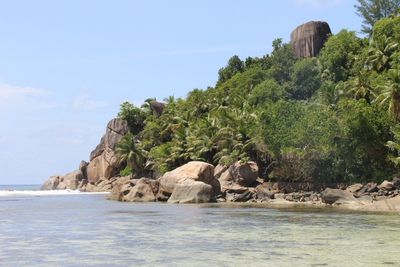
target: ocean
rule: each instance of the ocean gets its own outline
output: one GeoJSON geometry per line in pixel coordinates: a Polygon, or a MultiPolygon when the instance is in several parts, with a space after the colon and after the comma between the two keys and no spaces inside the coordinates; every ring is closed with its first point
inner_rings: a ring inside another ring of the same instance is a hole
{"type": "Polygon", "coordinates": [[[71,191],[45,192],[38,190],[38,186],[30,185],[26,186],[0,186],[0,266],[400,266],[400,215],[345,212],[332,211],[328,209],[298,210],[274,209],[243,205],[204,204],[174,205],[163,203],[123,203],[106,200],[105,194],[88,194],[71,191]]]}

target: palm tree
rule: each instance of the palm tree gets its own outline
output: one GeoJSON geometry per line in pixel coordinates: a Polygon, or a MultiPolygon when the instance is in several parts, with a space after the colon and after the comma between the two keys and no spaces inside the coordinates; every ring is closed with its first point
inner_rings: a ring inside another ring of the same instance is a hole
{"type": "Polygon", "coordinates": [[[389,77],[388,81],[385,85],[381,87],[383,89],[381,93],[374,101],[375,102],[379,103],[380,105],[384,105],[389,102],[388,109],[394,116],[397,121],[400,121],[400,70],[396,69],[392,69],[388,71],[388,77],[389,77]]]}
{"type": "Polygon", "coordinates": [[[140,148],[140,142],[137,140],[135,140],[135,136],[130,132],[124,136],[117,145],[116,150],[117,160],[119,164],[126,163],[132,170],[132,176],[141,177],[146,174],[146,171],[148,171],[150,165],[147,160],[147,151],[140,148]]]}
{"type": "Polygon", "coordinates": [[[360,99],[364,98],[369,104],[376,96],[374,91],[370,85],[368,80],[368,76],[366,72],[360,71],[357,76],[345,82],[341,83],[339,83],[336,87],[336,91],[343,91],[348,95],[354,98],[355,99],[360,99]]]}
{"type": "Polygon", "coordinates": [[[367,65],[379,72],[390,68],[390,57],[393,52],[397,49],[398,43],[392,41],[391,37],[381,36],[380,37],[376,37],[372,40],[366,61],[367,65]]]}

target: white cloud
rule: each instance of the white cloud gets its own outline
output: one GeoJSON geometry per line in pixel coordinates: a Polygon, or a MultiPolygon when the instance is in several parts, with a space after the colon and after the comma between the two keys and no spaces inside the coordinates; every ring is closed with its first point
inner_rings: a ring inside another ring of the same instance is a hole
{"type": "Polygon", "coordinates": [[[23,87],[2,83],[0,83],[0,102],[7,102],[11,100],[20,99],[26,97],[45,95],[49,92],[48,91],[41,89],[30,87],[23,87]]]}
{"type": "Polygon", "coordinates": [[[13,111],[30,112],[34,110],[49,109],[49,105],[51,104],[53,109],[55,105],[53,102],[50,102],[52,93],[47,90],[27,86],[23,86],[13,85],[5,83],[0,82],[0,109],[1,111],[0,116],[6,116],[7,111],[13,111]]]}
{"type": "Polygon", "coordinates": [[[91,111],[106,107],[109,105],[107,102],[95,100],[90,97],[89,94],[83,93],[82,93],[75,98],[72,103],[72,108],[75,110],[82,110],[91,111]]]}
{"type": "Polygon", "coordinates": [[[329,8],[340,5],[341,4],[345,1],[343,0],[294,0],[296,4],[302,7],[310,7],[319,9],[320,8],[329,7],[329,8]]]}

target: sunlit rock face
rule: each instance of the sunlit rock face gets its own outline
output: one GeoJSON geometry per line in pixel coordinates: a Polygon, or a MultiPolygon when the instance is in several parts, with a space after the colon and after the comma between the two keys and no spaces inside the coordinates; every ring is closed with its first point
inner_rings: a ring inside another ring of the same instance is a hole
{"type": "Polygon", "coordinates": [[[291,34],[291,39],[290,44],[291,44],[295,54],[299,58],[304,58],[313,57],[317,56],[326,41],[331,33],[330,25],[326,22],[318,21],[311,21],[297,27],[291,34]]]}
{"type": "Polygon", "coordinates": [[[110,178],[117,173],[118,166],[116,156],[114,151],[117,144],[128,131],[128,126],[126,121],[121,119],[113,119],[108,123],[105,135],[101,139],[100,143],[91,153],[90,157],[90,161],[86,169],[88,182],[95,183],[102,177],[106,178],[110,178]]]}

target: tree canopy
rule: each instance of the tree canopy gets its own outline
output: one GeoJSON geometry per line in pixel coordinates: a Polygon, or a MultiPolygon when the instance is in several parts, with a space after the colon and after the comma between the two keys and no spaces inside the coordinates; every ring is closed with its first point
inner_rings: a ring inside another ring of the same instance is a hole
{"type": "Polygon", "coordinates": [[[263,179],[273,181],[317,182],[324,183],[338,182],[343,183],[387,180],[399,172],[400,144],[400,48],[398,44],[400,40],[399,17],[392,15],[399,1],[365,1],[359,1],[358,11],[365,16],[367,26],[374,26],[370,29],[371,37],[359,38],[355,32],[344,30],[330,37],[317,57],[301,59],[294,56],[292,48],[278,39],[273,42],[271,54],[258,57],[250,57],[243,61],[237,56],[233,56],[219,72],[219,79],[215,86],[204,89],[195,89],[189,92],[186,98],[168,98],[160,115],[152,113],[146,104],[139,108],[126,102],[121,105],[120,117],[127,120],[131,130],[130,135],[123,139],[118,147],[119,160],[126,162],[131,171],[142,173],[146,170],[161,174],[192,160],[200,160],[215,164],[229,164],[236,161],[256,161],[263,179]]]}

